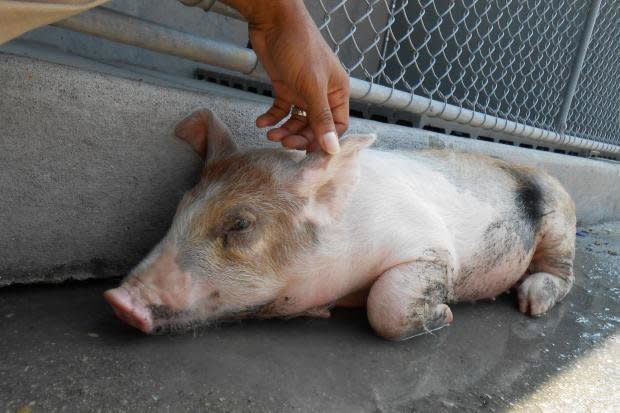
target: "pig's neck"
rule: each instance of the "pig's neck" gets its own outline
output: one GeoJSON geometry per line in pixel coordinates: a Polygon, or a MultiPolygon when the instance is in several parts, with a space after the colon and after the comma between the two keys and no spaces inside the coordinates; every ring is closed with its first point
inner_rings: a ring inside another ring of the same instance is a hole
{"type": "Polygon", "coordinates": [[[403,212],[409,219],[413,211],[403,202],[402,185],[403,168],[407,165],[396,163],[389,153],[365,151],[362,161],[361,178],[350,202],[336,222],[319,230],[319,245],[317,249],[301,257],[286,270],[286,276],[291,281],[282,294],[294,298],[295,308],[291,311],[300,312],[316,307],[334,303],[341,298],[352,293],[368,289],[381,274],[391,267],[407,260],[407,250],[416,243],[415,233],[403,227],[403,212]]]}
{"type": "Polygon", "coordinates": [[[368,288],[380,273],[381,262],[385,261],[385,254],[373,249],[371,245],[365,246],[359,242],[365,235],[342,226],[338,228],[330,228],[329,234],[324,234],[320,236],[318,249],[313,253],[301,258],[287,270],[287,279],[291,280],[284,292],[284,296],[292,298],[295,308],[290,310],[294,312],[302,312],[312,308],[334,303],[339,299],[353,292],[368,288]]]}

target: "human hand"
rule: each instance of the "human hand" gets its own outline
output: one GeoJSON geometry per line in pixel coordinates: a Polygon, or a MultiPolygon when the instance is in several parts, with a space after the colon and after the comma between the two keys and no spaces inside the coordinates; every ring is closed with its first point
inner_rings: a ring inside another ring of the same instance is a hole
{"type": "Polygon", "coordinates": [[[307,112],[307,117],[294,114],[279,127],[270,130],[267,134],[268,139],[279,142],[287,148],[304,149],[311,151],[322,149],[331,154],[337,153],[339,149],[338,136],[343,134],[347,129],[349,120],[349,78],[338,59],[325,42],[301,0],[276,0],[260,1],[230,0],[226,2],[239,10],[248,21],[250,41],[261,63],[272,81],[275,94],[275,99],[270,109],[256,119],[257,127],[274,126],[288,116],[293,105],[307,112]]]}

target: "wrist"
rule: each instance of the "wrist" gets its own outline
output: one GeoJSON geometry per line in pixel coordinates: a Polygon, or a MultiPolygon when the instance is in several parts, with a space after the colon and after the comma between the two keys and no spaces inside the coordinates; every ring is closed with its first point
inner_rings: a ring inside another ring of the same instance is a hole
{"type": "Polygon", "coordinates": [[[269,25],[293,17],[302,15],[306,12],[303,0],[220,0],[224,3],[234,8],[247,20],[250,25],[257,26],[269,25]]]}

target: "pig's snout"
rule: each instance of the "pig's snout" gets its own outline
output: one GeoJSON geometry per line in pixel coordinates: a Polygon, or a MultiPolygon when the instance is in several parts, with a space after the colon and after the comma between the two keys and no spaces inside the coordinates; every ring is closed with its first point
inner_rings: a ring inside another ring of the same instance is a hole
{"type": "Polygon", "coordinates": [[[113,308],[117,316],[123,321],[145,333],[151,333],[153,330],[153,321],[150,310],[145,306],[134,299],[126,289],[122,287],[107,290],[104,294],[104,297],[113,308]]]}

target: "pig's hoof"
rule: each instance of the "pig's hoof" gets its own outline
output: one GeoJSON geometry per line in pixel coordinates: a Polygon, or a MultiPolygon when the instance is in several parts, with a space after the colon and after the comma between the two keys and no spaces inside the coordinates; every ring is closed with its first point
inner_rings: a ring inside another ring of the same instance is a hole
{"type": "Polygon", "coordinates": [[[547,312],[556,303],[560,291],[559,278],[553,275],[546,273],[536,273],[527,277],[518,288],[518,294],[519,308],[520,312],[534,316],[538,316],[547,312]]]}
{"type": "Polygon", "coordinates": [[[453,315],[449,306],[443,303],[435,305],[427,304],[410,308],[410,313],[403,317],[399,317],[391,322],[373,326],[376,332],[381,336],[387,339],[395,341],[403,341],[419,335],[430,333],[443,327],[451,323],[453,319],[453,315]]]}
{"type": "Polygon", "coordinates": [[[413,329],[402,336],[397,340],[402,341],[418,336],[431,333],[448,325],[453,321],[453,316],[450,307],[445,304],[439,304],[433,307],[425,306],[421,316],[418,321],[418,327],[413,329]]]}
{"type": "Polygon", "coordinates": [[[415,331],[414,335],[429,333],[450,324],[453,320],[453,316],[450,307],[447,305],[442,303],[432,307],[426,307],[421,318],[421,326],[420,331],[415,331]]]}

